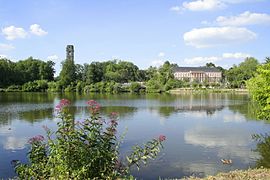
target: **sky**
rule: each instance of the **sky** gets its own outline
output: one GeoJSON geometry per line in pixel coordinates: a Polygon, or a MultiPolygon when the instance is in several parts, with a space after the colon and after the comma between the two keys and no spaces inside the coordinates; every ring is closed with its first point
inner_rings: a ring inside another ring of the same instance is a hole
{"type": "Polygon", "coordinates": [[[181,66],[201,66],[209,62],[228,68],[243,61],[247,57],[255,57],[262,63],[265,57],[270,56],[269,50],[270,4],[270,0],[139,0],[11,0],[0,0],[0,56],[16,61],[27,58],[31,56],[45,61],[50,60],[54,61],[57,74],[61,71],[60,63],[65,59],[65,49],[68,44],[74,45],[75,51],[75,63],[80,64],[117,59],[131,61],[140,68],[145,69],[151,66],[160,66],[166,59],[181,66]]]}

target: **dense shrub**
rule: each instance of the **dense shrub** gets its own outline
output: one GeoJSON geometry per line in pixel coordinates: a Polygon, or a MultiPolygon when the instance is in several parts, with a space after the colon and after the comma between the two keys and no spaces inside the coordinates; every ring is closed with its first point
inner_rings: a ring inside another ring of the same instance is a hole
{"type": "Polygon", "coordinates": [[[141,85],[140,84],[136,82],[132,82],[130,85],[129,90],[130,88],[130,92],[139,92],[141,87],[141,85]]]}
{"type": "Polygon", "coordinates": [[[48,82],[48,91],[51,92],[60,92],[61,91],[61,87],[59,83],[60,82],[55,82],[51,81],[53,82],[48,82]]]}
{"type": "Polygon", "coordinates": [[[37,80],[32,82],[28,82],[24,84],[23,83],[22,90],[22,91],[29,92],[34,92],[47,91],[48,87],[48,81],[46,80],[37,80]]]}
{"type": "Polygon", "coordinates": [[[126,159],[126,161],[120,161],[119,148],[121,142],[117,139],[116,130],[118,122],[118,118],[117,113],[112,112],[109,121],[104,121],[100,116],[100,105],[96,102],[92,100],[88,101],[91,117],[81,122],[74,122],[73,116],[69,114],[67,104],[68,106],[70,101],[63,99],[56,108],[59,114],[60,121],[57,123],[58,127],[57,131],[54,132],[46,127],[43,128],[46,130],[47,136],[46,141],[43,136],[39,135],[30,139],[31,148],[29,154],[29,164],[22,164],[14,160],[15,168],[19,178],[24,179],[102,179],[133,178],[130,174],[130,167],[134,165],[139,167],[141,162],[146,163],[147,159],[156,157],[162,146],[162,142],[165,140],[165,136],[162,135],[158,138],[148,142],[142,147],[138,145],[132,148],[134,150],[126,159]]]}
{"type": "Polygon", "coordinates": [[[248,88],[252,96],[253,100],[255,100],[257,103],[260,110],[259,110],[258,114],[258,118],[268,120],[270,120],[270,62],[268,62],[258,67],[256,76],[250,79],[247,83],[248,88]]]}

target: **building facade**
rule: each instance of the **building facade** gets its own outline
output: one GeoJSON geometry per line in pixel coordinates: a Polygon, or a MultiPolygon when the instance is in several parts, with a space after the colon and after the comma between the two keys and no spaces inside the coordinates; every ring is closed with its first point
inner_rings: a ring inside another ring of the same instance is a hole
{"type": "Polygon", "coordinates": [[[222,79],[222,73],[219,69],[215,68],[201,67],[178,67],[174,69],[174,77],[179,80],[185,80],[191,82],[195,81],[198,82],[202,83],[203,82],[214,82],[216,83],[221,81],[222,79]]]}

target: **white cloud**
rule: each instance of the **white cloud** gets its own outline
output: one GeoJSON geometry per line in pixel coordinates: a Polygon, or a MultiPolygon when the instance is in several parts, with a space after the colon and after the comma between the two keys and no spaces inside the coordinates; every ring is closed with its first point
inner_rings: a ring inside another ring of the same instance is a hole
{"type": "Polygon", "coordinates": [[[213,56],[211,57],[198,57],[188,58],[184,59],[185,64],[190,65],[200,65],[205,64],[210,62],[214,63],[220,60],[221,58],[219,57],[213,56]]]}
{"type": "Polygon", "coordinates": [[[27,144],[27,140],[28,142],[27,138],[11,137],[7,137],[7,138],[4,144],[4,149],[9,150],[13,150],[24,149],[26,144],[27,144]]]}
{"type": "Polygon", "coordinates": [[[245,59],[243,58],[251,57],[251,55],[250,54],[242,53],[223,53],[222,56],[224,58],[240,59],[245,59]]]}
{"type": "Polygon", "coordinates": [[[43,36],[48,34],[48,32],[47,32],[40,27],[40,25],[36,24],[34,24],[30,26],[30,32],[35,35],[39,36],[43,36]]]}
{"type": "Polygon", "coordinates": [[[160,52],[158,55],[158,57],[164,57],[165,55],[165,53],[164,52],[160,52]]]}
{"type": "Polygon", "coordinates": [[[207,148],[216,148],[218,152],[218,156],[221,158],[225,158],[229,157],[233,159],[238,158],[245,162],[250,162],[250,159],[258,157],[257,153],[251,150],[249,146],[252,141],[249,132],[245,130],[240,129],[236,126],[227,126],[220,128],[214,127],[198,126],[186,131],[185,130],[184,139],[186,143],[207,148]]]}
{"type": "Polygon", "coordinates": [[[59,59],[60,58],[56,55],[50,55],[52,56],[48,56],[47,59],[52,61],[55,60],[59,59]]]}
{"type": "Polygon", "coordinates": [[[198,11],[204,11],[217,10],[225,8],[230,4],[245,3],[250,2],[258,2],[263,0],[194,0],[186,2],[188,1],[183,2],[181,6],[174,6],[170,8],[171,11],[175,11],[178,12],[183,10],[198,11]]]}
{"type": "Polygon", "coordinates": [[[6,44],[0,43],[0,52],[3,51],[7,51],[11,50],[15,48],[14,46],[10,44],[6,44]]]}
{"type": "Polygon", "coordinates": [[[187,9],[193,11],[197,11],[214,10],[224,8],[226,6],[222,1],[218,0],[198,0],[194,1],[188,2],[183,2],[183,4],[182,4],[184,9],[187,9]]]}
{"type": "Polygon", "coordinates": [[[13,40],[19,38],[25,38],[27,36],[27,32],[22,28],[13,26],[8,26],[10,27],[6,27],[2,29],[2,32],[4,36],[5,36],[7,40],[13,40]]]}
{"type": "Polygon", "coordinates": [[[216,22],[218,25],[223,26],[243,26],[247,25],[264,24],[270,24],[270,16],[269,14],[259,13],[252,13],[248,11],[245,12],[237,16],[232,16],[228,17],[222,16],[217,17],[216,22]]]}
{"type": "Polygon", "coordinates": [[[155,67],[159,67],[164,64],[164,61],[162,60],[156,60],[151,62],[151,66],[155,67]]]}
{"type": "Polygon", "coordinates": [[[186,44],[189,45],[193,46],[197,48],[213,47],[213,46],[229,44],[236,43],[246,42],[254,39],[258,36],[253,32],[245,28],[231,27],[207,27],[209,28],[204,28],[192,29],[191,31],[187,32],[183,35],[183,38],[186,44]]]}

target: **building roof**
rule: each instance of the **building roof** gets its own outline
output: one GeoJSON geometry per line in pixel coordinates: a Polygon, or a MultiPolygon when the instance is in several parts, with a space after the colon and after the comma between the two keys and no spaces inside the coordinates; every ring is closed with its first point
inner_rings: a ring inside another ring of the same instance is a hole
{"type": "Polygon", "coordinates": [[[214,67],[177,67],[172,71],[177,72],[187,72],[194,71],[199,72],[197,71],[210,72],[221,72],[220,70],[214,67]]]}

